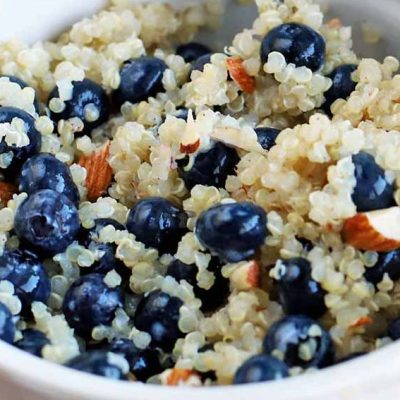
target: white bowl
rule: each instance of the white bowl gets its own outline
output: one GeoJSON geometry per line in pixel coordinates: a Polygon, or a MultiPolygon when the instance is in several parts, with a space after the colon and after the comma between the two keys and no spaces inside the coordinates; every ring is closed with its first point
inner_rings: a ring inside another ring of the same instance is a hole
{"type": "MultiPolygon", "coordinates": [[[[397,399],[400,395],[400,343],[396,343],[361,358],[314,373],[281,381],[263,384],[208,388],[181,388],[163,387],[133,383],[116,382],[68,369],[31,356],[0,341],[0,400],[189,400],[250,400],[358,400],[397,399]]],[[[16,36],[29,42],[48,37],[64,29],[73,22],[93,12],[106,2],[104,0],[2,0],[0,11],[0,40],[16,36]]],[[[354,26],[356,47],[363,56],[371,56],[379,58],[390,54],[399,55],[400,22],[397,17],[400,12],[400,0],[332,0],[330,15],[342,18],[344,22],[354,26]],[[384,39],[376,46],[366,46],[361,39],[361,24],[367,21],[377,27],[381,27],[384,39]]],[[[228,22],[218,35],[220,41],[228,41],[236,31],[249,24],[252,13],[250,8],[245,12],[232,4],[224,17],[228,22]]],[[[189,0],[171,0],[171,2],[187,4],[189,0]]],[[[211,40],[210,34],[205,34],[204,39],[211,40]]],[[[320,0],[326,4],[330,0],[320,0]]]]}

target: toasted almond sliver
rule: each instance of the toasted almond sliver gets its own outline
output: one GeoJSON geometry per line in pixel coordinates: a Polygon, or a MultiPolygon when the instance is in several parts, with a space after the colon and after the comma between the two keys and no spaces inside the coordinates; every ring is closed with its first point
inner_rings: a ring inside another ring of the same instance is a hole
{"type": "Polygon", "coordinates": [[[245,93],[249,93],[250,94],[254,92],[256,88],[256,82],[255,78],[249,75],[244,67],[242,58],[237,57],[232,57],[227,59],[227,65],[229,73],[231,77],[245,93]]]}
{"type": "Polygon", "coordinates": [[[93,202],[106,192],[111,183],[113,175],[113,171],[108,162],[110,147],[110,142],[108,142],[97,152],[93,153],[89,156],[82,156],[79,161],[79,164],[87,170],[86,186],[87,188],[87,196],[88,200],[93,202]]]}

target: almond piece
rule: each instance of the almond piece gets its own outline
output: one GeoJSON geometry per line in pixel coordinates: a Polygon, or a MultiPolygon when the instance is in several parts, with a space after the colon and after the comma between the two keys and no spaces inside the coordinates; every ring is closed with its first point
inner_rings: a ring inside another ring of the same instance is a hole
{"type": "Polygon", "coordinates": [[[186,382],[191,376],[197,375],[194,371],[190,370],[174,368],[175,369],[172,369],[167,379],[167,385],[172,386],[177,386],[182,383],[186,382]]]}
{"type": "Polygon", "coordinates": [[[0,202],[4,205],[6,205],[8,201],[12,199],[13,195],[18,192],[17,188],[15,185],[5,182],[0,182],[0,202]]]}
{"type": "Polygon", "coordinates": [[[259,264],[255,261],[250,261],[242,263],[237,269],[235,269],[230,278],[232,283],[233,287],[238,290],[248,290],[254,288],[259,287],[260,283],[260,268],[259,264]]]}
{"type": "Polygon", "coordinates": [[[108,162],[110,147],[110,142],[107,142],[99,151],[94,153],[89,156],[82,156],[78,163],[87,170],[86,184],[87,190],[87,197],[89,201],[93,202],[106,192],[111,183],[113,175],[113,171],[108,162]]]}
{"type": "Polygon", "coordinates": [[[351,218],[347,219],[344,224],[342,232],[343,238],[345,242],[360,250],[387,252],[400,248],[400,207],[394,207],[386,209],[360,213],[351,218]]]}
{"type": "Polygon", "coordinates": [[[227,63],[228,70],[231,77],[238,85],[241,89],[243,91],[250,94],[254,92],[256,88],[256,82],[255,78],[249,75],[245,69],[243,64],[243,60],[238,57],[232,57],[227,59],[226,63],[227,63]]]}
{"type": "Polygon", "coordinates": [[[356,328],[361,327],[372,324],[374,322],[372,318],[368,316],[364,316],[360,318],[352,325],[351,324],[351,328],[356,328]]]}
{"type": "Polygon", "coordinates": [[[189,144],[185,145],[181,143],[180,146],[180,152],[186,154],[191,154],[195,152],[196,152],[200,145],[200,140],[199,138],[196,142],[189,144]]]}

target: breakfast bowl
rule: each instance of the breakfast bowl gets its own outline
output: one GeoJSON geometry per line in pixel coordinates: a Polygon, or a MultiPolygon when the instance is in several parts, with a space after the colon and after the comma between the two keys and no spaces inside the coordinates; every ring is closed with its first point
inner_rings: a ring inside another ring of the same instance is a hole
{"type": "MultiPolygon", "coordinates": [[[[27,398],[34,400],[92,400],[151,400],[157,398],[164,400],[202,400],[207,396],[216,400],[237,400],[265,398],[276,400],[366,400],[397,398],[400,391],[400,343],[385,344],[382,340],[382,347],[363,356],[316,371],[310,370],[303,374],[287,379],[255,384],[196,387],[185,385],[172,386],[110,380],[84,373],[38,358],[0,341],[0,399],[21,400],[27,398]]],[[[321,6],[326,13],[327,20],[353,27],[354,47],[359,56],[383,61],[388,55],[399,56],[398,40],[400,30],[396,16],[400,7],[398,0],[383,0],[378,3],[373,0],[354,0],[350,3],[342,0],[320,0],[321,6]]],[[[56,37],[82,18],[89,17],[106,5],[106,1],[92,0],[86,4],[70,0],[54,2],[47,0],[28,1],[22,0],[3,0],[0,16],[1,26],[0,41],[8,41],[15,37],[29,44],[56,37]],[[33,27],[32,20],[41,22],[33,27]]],[[[230,44],[237,33],[252,25],[256,12],[254,4],[238,4],[234,1],[227,1],[226,8],[221,17],[220,27],[210,30],[202,30],[196,37],[199,41],[220,49],[230,44]]],[[[177,8],[200,3],[200,0],[186,1],[170,0],[170,4],[177,8]]],[[[38,306],[33,312],[37,319],[45,312],[38,306]]],[[[87,159],[83,158],[81,166],[90,168],[87,159]]],[[[231,75],[235,82],[242,83],[240,76],[231,75]]],[[[360,325],[371,322],[367,319],[360,318],[360,325]]],[[[58,354],[50,354],[49,359],[57,358],[58,354]]],[[[6,297],[0,289],[0,300],[6,297]]],[[[214,2],[208,2],[212,11],[214,2]]],[[[66,152],[65,161],[70,161],[66,152]]],[[[101,169],[94,172],[102,175],[101,169]]],[[[127,0],[127,4],[136,0],[127,0]]]]}

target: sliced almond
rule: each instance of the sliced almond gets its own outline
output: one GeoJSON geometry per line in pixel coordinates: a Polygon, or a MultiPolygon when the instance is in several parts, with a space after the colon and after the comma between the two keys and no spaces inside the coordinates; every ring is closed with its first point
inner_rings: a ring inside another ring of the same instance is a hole
{"type": "Polygon", "coordinates": [[[195,142],[190,144],[184,145],[185,144],[180,144],[180,152],[186,154],[191,154],[195,152],[196,152],[200,145],[200,139],[199,139],[195,142]]]}
{"type": "Polygon", "coordinates": [[[259,286],[260,282],[260,268],[259,264],[255,261],[248,261],[250,262],[245,262],[237,268],[234,271],[231,276],[231,281],[234,288],[240,290],[248,290],[259,286]]]}
{"type": "Polygon", "coordinates": [[[173,369],[172,369],[167,379],[167,385],[172,386],[177,386],[185,382],[192,376],[198,375],[192,370],[182,369],[175,368],[173,369]]]}
{"type": "Polygon", "coordinates": [[[393,207],[387,209],[368,212],[364,213],[360,213],[353,217],[346,220],[342,232],[343,237],[345,242],[360,250],[386,252],[400,248],[400,207],[393,207]]]}
{"type": "Polygon", "coordinates": [[[112,169],[108,162],[110,146],[110,142],[107,142],[99,151],[94,153],[89,156],[82,156],[79,161],[79,165],[85,168],[87,172],[86,184],[87,190],[87,196],[88,200],[93,202],[95,201],[106,192],[111,183],[113,174],[112,169]]]}
{"type": "Polygon", "coordinates": [[[18,192],[18,190],[16,186],[12,184],[5,182],[0,182],[0,202],[4,205],[6,205],[8,201],[12,199],[13,195],[18,192]]]}
{"type": "Polygon", "coordinates": [[[242,59],[238,57],[231,57],[226,60],[228,70],[231,77],[237,84],[241,89],[243,91],[250,94],[254,92],[256,88],[256,81],[254,77],[249,75],[246,70],[243,63],[242,59]]]}
{"type": "Polygon", "coordinates": [[[355,328],[362,327],[367,325],[371,325],[374,322],[372,318],[368,316],[364,316],[360,318],[355,322],[355,323],[351,325],[351,328],[355,328]]]}

